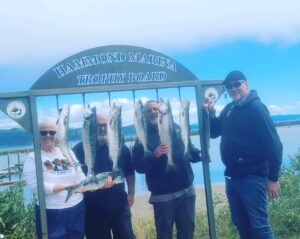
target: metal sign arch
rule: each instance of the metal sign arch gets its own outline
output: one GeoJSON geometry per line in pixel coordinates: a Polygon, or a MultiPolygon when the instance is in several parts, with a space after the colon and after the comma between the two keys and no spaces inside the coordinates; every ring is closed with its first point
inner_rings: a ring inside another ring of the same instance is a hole
{"type": "MultiPolygon", "coordinates": [[[[37,173],[38,187],[38,195],[40,204],[43,238],[48,238],[47,229],[46,216],[40,145],[39,146],[38,115],[36,98],[42,96],[56,96],[56,103],[59,108],[59,96],[70,94],[82,94],[83,104],[85,104],[85,95],[90,93],[107,92],[109,100],[111,92],[127,91],[131,91],[135,102],[135,93],[141,90],[152,89],[156,92],[157,99],[159,96],[158,89],[165,89],[174,88],[178,89],[179,100],[184,96],[181,93],[181,88],[190,87],[194,89],[198,114],[199,136],[201,148],[205,146],[202,135],[203,131],[202,112],[201,106],[204,98],[209,98],[215,102],[223,92],[222,80],[213,80],[201,81],[190,71],[184,66],[170,57],[155,51],[141,47],[124,45],[110,45],[89,49],[75,54],[61,61],[52,67],[41,76],[32,86],[28,91],[11,93],[0,94],[0,107],[3,112],[33,134],[37,173]]],[[[208,152],[204,152],[203,169],[203,174],[205,186],[206,200],[210,238],[216,238],[212,196],[209,169],[209,157],[208,152]]]]}

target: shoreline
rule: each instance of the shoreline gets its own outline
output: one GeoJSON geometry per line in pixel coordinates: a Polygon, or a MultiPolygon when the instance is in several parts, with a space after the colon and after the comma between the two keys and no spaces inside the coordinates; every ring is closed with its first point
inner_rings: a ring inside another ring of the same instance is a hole
{"type": "MultiPolygon", "coordinates": [[[[145,193],[140,193],[135,196],[135,199],[133,205],[131,209],[132,217],[136,219],[141,218],[154,218],[152,205],[148,202],[148,200],[150,196],[150,192],[143,192],[145,193]]],[[[196,211],[199,210],[206,210],[206,206],[205,191],[204,185],[195,185],[196,197],[196,211]]],[[[213,198],[214,198],[219,195],[220,196],[225,197],[225,183],[223,182],[212,183],[212,190],[213,198]]]]}

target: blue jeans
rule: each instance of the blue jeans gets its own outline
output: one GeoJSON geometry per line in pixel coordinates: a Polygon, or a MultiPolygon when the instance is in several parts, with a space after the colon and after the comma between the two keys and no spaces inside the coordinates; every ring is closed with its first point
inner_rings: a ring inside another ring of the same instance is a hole
{"type": "MultiPolygon", "coordinates": [[[[81,202],[74,206],[70,208],[60,209],[46,209],[47,218],[48,234],[49,239],[84,239],[84,232],[85,210],[85,206],[83,200],[81,202]]],[[[43,238],[42,237],[41,224],[40,219],[39,206],[36,205],[35,208],[36,223],[37,237],[39,239],[43,238]]]]}
{"type": "Polygon", "coordinates": [[[157,202],[153,203],[155,222],[157,235],[157,239],[173,239],[172,234],[174,222],[177,230],[177,239],[193,239],[195,224],[195,196],[182,196],[168,201],[162,202],[157,202]]]}
{"type": "Polygon", "coordinates": [[[236,227],[239,233],[241,239],[272,239],[274,238],[271,226],[268,219],[267,204],[266,182],[267,178],[253,175],[249,175],[243,178],[236,178],[232,177],[231,179],[226,178],[226,192],[231,212],[232,222],[236,227]]]}

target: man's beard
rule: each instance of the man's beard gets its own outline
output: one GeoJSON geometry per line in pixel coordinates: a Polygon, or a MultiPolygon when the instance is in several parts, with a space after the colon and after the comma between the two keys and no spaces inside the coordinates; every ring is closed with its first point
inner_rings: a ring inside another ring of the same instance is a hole
{"type": "Polygon", "coordinates": [[[107,143],[107,136],[105,135],[98,135],[97,138],[97,144],[99,145],[103,145],[107,143]]]}

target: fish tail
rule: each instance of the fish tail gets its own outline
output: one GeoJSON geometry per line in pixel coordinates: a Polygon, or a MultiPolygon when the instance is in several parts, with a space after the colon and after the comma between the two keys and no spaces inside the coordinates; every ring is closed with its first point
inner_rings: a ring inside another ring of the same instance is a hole
{"type": "Polygon", "coordinates": [[[192,156],[190,152],[185,152],[183,157],[185,161],[186,159],[188,162],[191,158],[192,160],[192,156]]]}
{"type": "Polygon", "coordinates": [[[122,169],[117,169],[113,171],[112,171],[110,176],[112,176],[113,180],[113,181],[115,184],[122,183],[124,182],[125,178],[125,177],[124,173],[122,169]]]}
{"type": "Polygon", "coordinates": [[[117,168],[112,171],[110,177],[111,175],[113,179],[114,179],[118,177],[124,177],[124,173],[123,170],[119,169],[121,168],[117,168]]]}
{"type": "Polygon", "coordinates": [[[176,165],[172,164],[167,164],[165,170],[167,172],[176,171],[177,169],[176,165]]]}
{"type": "Polygon", "coordinates": [[[76,186],[69,186],[71,187],[66,187],[67,193],[67,195],[65,199],[65,203],[68,201],[73,194],[77,188],[76,186]]]}

